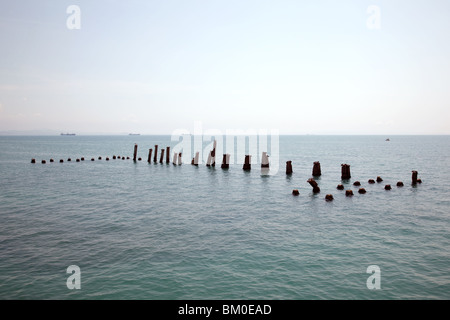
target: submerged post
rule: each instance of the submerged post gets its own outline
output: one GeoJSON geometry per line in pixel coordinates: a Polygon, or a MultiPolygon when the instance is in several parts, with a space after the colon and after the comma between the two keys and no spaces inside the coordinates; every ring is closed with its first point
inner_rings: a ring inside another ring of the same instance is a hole
{"type": "Polygon", "coordinates": [[[250,169],[251,171],[251,155],[245,155],[245,161],[243,166],[243,170],[249,171],[250,169]]]}
{"type": "Polygon", "coordinates": [[[320,163],[321,162],[318,161],[314,162],[312,174],[314,176],[321,176],[321,168],[320,163]]]}
{"type": "Polygon", "coordinates": [[[152,151],[153,151],[150,147],[148,155],[148,163],[151,163],[152,151]]]}
{"type": "Polygon", "coordinates": [[[157,163],[157,159],[158,149],[158,145],[155,145],[155,152],[153,162],[156,163],[157,163]]]}
{"type": "Polygon", "coordinates": [[[313,188],[313,193],[318,193],[320,192],[320,188],[318,186],[317,182],[312,178],[308,179],[307,181],[313,188]]]}
{"type": "Polygon", "coordinates": [[[346,164],[341,164],[341,173],[342,171],[341,178],[343,180],[347,180],[351,178],[350,169],[350,165],[346,164]]]}
{"type": "Polygon", "coordinates": [[[160,162],[162,165],[163,162],[165,149],[163,147],[161,150],[160,162]]]}
{"type": "Polygon", "coordinates": [[[293,173],[292,166],[292,161],[287,161],[286,164],[286,174],[289,175],[293,173]]]}
{"type": "Polygon", "coordinates": [[[137,154],[137,150],[138,146],[136,143],[134,146],[133,161],[136,161],[137,154]]]}
{"type": "Polygon", "coordinates": [[[262,152],[261,163],[261,168],[269,168],[269,155],[268,157],[267,152],[262,152]]]}
{"type": "Polygon", "coordinates": [[[181,165],[182,163],[182,153],[180,153],[182,152],[178,153],[178,165],[181,165]]]}

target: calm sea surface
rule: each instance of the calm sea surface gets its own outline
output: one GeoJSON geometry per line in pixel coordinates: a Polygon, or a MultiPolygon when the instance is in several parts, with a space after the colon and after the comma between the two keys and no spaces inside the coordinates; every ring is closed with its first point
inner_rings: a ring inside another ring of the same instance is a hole
{"type": "Polygon", "coordinates": [[[450,299],[450,136],[391,136],[388,143],[383,136],[280,136],[279,141],[279,172],[274,175],[261,175],[260,164],[254,164],[250,172],[244,172],[241,164],[230,165],[228,170],[221,170],[221,156],[216,167],[146,163],[148,148],[175,146],[169,136],[68,136],[14,137],[2,136],[0,140],[0,299],[450,299]],[[350,163],[352,179],[346,183],[346,189],[353,189],[355,194],[351,199],[335,188],[340,182],[341,163],[350,163]],[[381,290],[368,290],[366,283],[370,274],[365,272],[370,265],[378,265],[381,271],[381,290]],[[66,285],[70,264],[81,268],[81,290],[69,290],[66,285]],[[310,178],[314,161],[321,161],[322,175],[317,181],[322,192],[315,195],[306,180],[310,178]],[[104,161],[106,156],[132,156],[134,143],[139,145],[138,155],[144,161],[120,160],[104,161]],[[417,170],[424,183],[411,186],[411,170],[417,170]],[[286,177],[284,163],[292,159],[294,174],[286,177]],[[352,183],[358,179],[368,193],[359,195],[352,183]],[[384,182],[369,185],[366,180],[382,176],[384,182]],[[334,201],[326,203],[324,196],[333,193],[334,201]],[[299,189],[300,196],[292,196],[292,189],[299,189]],[[384,190],[384,184],[392,184],[392,191],[384,190]],[[75,158],[85,157],[87,161],[76,163],[75,158]],[[397,181],[404,181],[405,187],[396,187],[397,181]],[[30,164],[31,158],[36,158],[36,164],[30,164]]]}

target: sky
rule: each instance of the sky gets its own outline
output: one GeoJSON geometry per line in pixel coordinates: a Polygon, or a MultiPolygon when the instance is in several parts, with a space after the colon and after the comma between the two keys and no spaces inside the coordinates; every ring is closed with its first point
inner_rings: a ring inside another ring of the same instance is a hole
{"type": "Polygon", "coordinates": [[[22,0],[12,1],[0,0],[0,133],[23,132],[71,132],[79,134],[168,134],[181,129],[193,131],[195,123],[201,123],[203,129],[220,130],[279,130],[279,134],[450,134],[450,1],[424,0],[309,0],[167,0],[125,1],[103,0],[22,0]],[[79,13],[69,9],[73,4],[79,7],[79,13]]]}

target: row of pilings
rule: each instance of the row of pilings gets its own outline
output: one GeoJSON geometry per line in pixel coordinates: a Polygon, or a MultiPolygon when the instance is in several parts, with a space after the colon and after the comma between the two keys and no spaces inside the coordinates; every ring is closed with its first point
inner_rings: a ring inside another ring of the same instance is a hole
{"type": "MultiPolygon", "coordinates": [[[[147,162],[164,163],[164,159],[168,165],[170,162],[170,147],[162,148],[160,152],[160,156],[158,161],[158,150],[159,146],[156,145],[148,150],[148,155],[147,162]]],[[[216,141],[214,141],[213,148],[209,153],[206,165],[208,167],[215,167],[216,162],[215,158],[216,154],[216,141]]],[[[341,164],[341,181],[348,181],[351,177],[350,168],[350,164],[341,164]]],[[[317,178],[321,176],[321,168],[319,160],[313,163],[312,176],[317,178]]],[[[266,152],[262,152],[261,161],[261,168],[269,168],[269,156],[266,152]]],[[[182,165],[182,153],[174,151],[172,163],[175,165],[182,165]]],[[[307,180],[313,189],[314,194],[320,193],[320,188],[317,182],[313,177],[307,180]]],[[[228,169],[230,162],[230,154],[223,154],[221,169],[228,169]]],[[[251,155],[245,155],[243,171],[251,171],[251,155]]],[[[418,177],[418,172],[414,170],[412,173],[412,185],[416,185],[423,182],[418,177]]],[[[286,161],[286,174],[289,175],[293,174],[292,161],[286,161]]],[[[138,146],[136,143],[133,150],[133,161],[142,161],[141,157],[137,158],[138,146]]],[[[198,166],[199,160],[199,152],[197,152],[191,162],[192,165],[198,166]]],[[[380,183],[384,180],[379,176],[375,179],[369,179],[368,184],[380,183]]],[[[130,157],[112,155],[112,159],[130,159],[130,157]]],[[[333,195],[327,194],[325,198],[328,202],[334,200],[333,195]]],[[[345,196],[353,196],[353,190],[345,190],[345,196]]],[[[340,191],[345,189],[343,184],[338,184],[336,188],[340,191]]],[[[396,187],[403,187],[404,183],[401,181],[397,181],[396,187]]],[[[363,194],[367,192],[364,188],[359,188],[358,193],[363,194]]],[[[392,188],[390,184],[386,184],[384,190],[391,190],[392,188]]],[[[357,187],[361,186],[360,181],[356,181],[352,184],[357,187]]],[[[294,189],[292,192],[293,195],[299,195],[298,189],[294,189]]],[[[77,162],[85,161],[84,156],[75,160],[77,162]]],[[[30,163],[36,163],[36,159],[32,158],[30,163]]],[[[46,160],[41,160],[42,165],[46,163],[46,160]]],[[[72,162],[71,157],[65,161],[72,162]]],[[[60,159],[59,162],[63,163],[65,159],[60,159]]],[[[109,156],[104,159],[109,162],[109,156]]],[[[50,159],[49,162],[55,162],[54,159],[50,159]]],[[[96,159],[102,160],[101,155],[96,159]]],[[[95,161],[95,158],[91,158],[91,161],[95,161]]]]}

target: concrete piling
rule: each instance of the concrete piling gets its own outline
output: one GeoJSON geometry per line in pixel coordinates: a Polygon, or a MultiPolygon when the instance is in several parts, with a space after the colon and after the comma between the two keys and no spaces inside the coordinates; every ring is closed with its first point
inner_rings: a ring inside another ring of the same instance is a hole
{"type": "Polygon", "coordinates": [[[312,175],[315,176],[321,176],[321,168],[320,163],[321,162],[317,161],[315,162],[314,162],[313,166],[312,175]]]}
{"type": "Polygon", "coordinates": [[[292,161],[286,161],[286,174],[289,175],[293,173],[292,166],[292,161]]]}
{"type": "Polygon", "coordinates": [[[350,169],[350,165],[348,164],[341,164],[341,179],[343,180],[347,180],[351,178],[350,169]]]}

